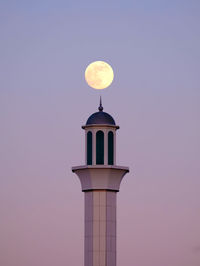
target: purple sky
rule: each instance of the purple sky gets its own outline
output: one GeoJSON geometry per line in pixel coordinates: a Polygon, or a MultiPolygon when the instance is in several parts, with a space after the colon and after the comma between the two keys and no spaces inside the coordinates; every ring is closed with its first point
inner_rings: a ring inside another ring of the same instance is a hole
{"type": "Polygon", "coordinates": [[[0,266],[72,266],[83,265],[83,196],[78,178],[71,171],[71,166],[84,164],[84,132],[81,128],[91,113],[97,111],[100,92],[88,87],[84,79],[84,72],[87,65],[96,60],[104,60],[112,65],[115,75],[114,83],[102,93],[104,110],[112,115],[120,128],[117,137],[117,164],[130,167],[130,172],[123,181],[118,198],[118,266],[200,266],[200,85],[200,0],[188,0],[98,1],[70,1],[54,0],[14,1],[0,1],[0,160],[1,164],[0,179],[0,266]]]}

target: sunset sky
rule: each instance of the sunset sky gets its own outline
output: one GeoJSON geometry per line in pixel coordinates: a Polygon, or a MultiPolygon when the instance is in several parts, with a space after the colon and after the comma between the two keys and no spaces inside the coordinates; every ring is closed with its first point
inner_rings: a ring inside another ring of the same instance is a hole
{"type": "Polygon", "coordinates": [[[22,0],[0,0],[0,183],[0,266],[83,266],[84,210],[83,194],[77,176],[71,172],[71,167],[84,164],[84,132],[81,128],[92,113],[97,111],[100,92],[89,87],[84,79],[84,73],[88,64],[94,61],[101,60],[108,62],[113,68],[115,76],[112,85],[101,92],[104,110],[112,115],[120,129],[117,133],[117,164],[130,167],[130,173],[125,176],[118,194],[117,225],[117,252],[118,266],[200,266],[200,260],[200,14],[200,0],[113,0],[109,1],[43,0],[26,1],[22,0]]]}

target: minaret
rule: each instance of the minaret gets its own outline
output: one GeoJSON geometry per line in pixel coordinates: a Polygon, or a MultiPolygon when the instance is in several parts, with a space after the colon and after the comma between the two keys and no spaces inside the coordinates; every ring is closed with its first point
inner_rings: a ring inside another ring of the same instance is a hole
{"type": "Polygon", "coordinates": [[[72,171],[77,174],[80,180],[83,191],[85,195],[85,227],[84,262],[84,266],[116,266],[116,196],[119,191],[121,181],[125,174],[130,171],[128,167],[118,166],[116,164],[116,130],[120,128],[115,123],[114,119],[107,113],[103,111],[102,103],[100,97],[100,102],[99,111],[91,115],[85,125],[81,127],[85,130],[85,165],[81,166],[72,167],[72,171]]]}

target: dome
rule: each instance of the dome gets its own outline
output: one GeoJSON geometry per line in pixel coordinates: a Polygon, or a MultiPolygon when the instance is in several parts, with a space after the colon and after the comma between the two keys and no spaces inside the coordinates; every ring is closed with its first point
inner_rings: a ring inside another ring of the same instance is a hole
{"type": "Polygon", "coordinates": [[[97,124],[116,125],[115,124],[115,122],[112,116],[109,114],[105,112],[103,112],[103,106],[102,108],[101,98],[100,101],[100,105],[98,109],[99,109],[99,112],[96,112],[91,115],[88,119],[86,123],[86,125],[97,124]]]}
{"type": "Polygon", "coordinates": [[[104,124],[115,125],[115,122],[111,115],[110,115],[107,113],[102,111],[98,111],[100,112],[97,112],[91,115],[88,119],[86,123],[86,125],[93,124],[104,124]]]}

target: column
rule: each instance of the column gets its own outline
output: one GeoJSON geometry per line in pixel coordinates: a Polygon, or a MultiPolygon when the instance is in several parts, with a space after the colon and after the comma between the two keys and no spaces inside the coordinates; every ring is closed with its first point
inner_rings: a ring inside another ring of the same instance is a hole
{"type": "Polygon", "coordinates": [[[104,134],[104,165],[108,165],[108,130],[103,130],[104,134]]]}
{"type": "Polygon", "coordinates": [[[92,143],[92,164],[95,165],[96,165],[96,134],[97,130],[93,129],[92,132],[93,136],[92,143]]]}
{"type": "Polygon", "coordinates": [[[100,190],[95,190],[93,191],[85,192],[85,266],[116,266],[116,192],[112,191],[100,190]]]}

